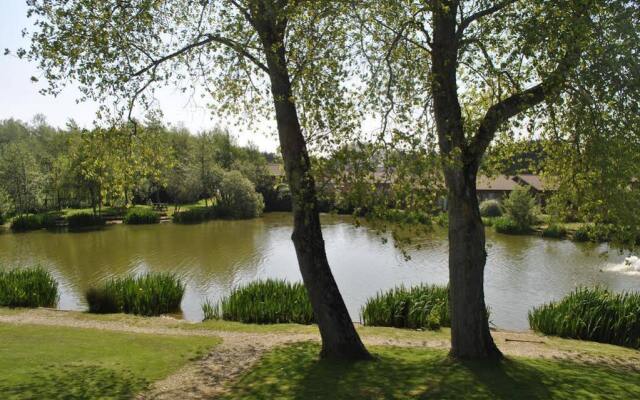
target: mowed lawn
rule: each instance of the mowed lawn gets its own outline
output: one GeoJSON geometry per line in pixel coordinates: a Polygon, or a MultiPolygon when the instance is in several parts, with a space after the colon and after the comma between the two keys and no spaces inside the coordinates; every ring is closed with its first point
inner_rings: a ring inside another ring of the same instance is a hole
{"type": "Polygon", "coordinates": [[[90,329],[23,325],[0,324],[0,399],[85,399],[89,398],[130,399],[154,381],[164,378],[190,360],[200,357],[221,341],[213,337],[151,335],[90,329]]]}
{"type": "Polygon", "coordinates": [[[371,349],[377,358],[376,362],[361,362],[353,364],[344,364],[318,360],[319,345],[310,343],[301,343],[277,349],[266,355],[256,367],[232,386],[226,399],[417,399],[640,399],[640,372],[600,365],[557,360],[521,358],[510,358],[499,363],[458,362],[450,361],[445,350],[390,347],[375,347],[371,349]]]}

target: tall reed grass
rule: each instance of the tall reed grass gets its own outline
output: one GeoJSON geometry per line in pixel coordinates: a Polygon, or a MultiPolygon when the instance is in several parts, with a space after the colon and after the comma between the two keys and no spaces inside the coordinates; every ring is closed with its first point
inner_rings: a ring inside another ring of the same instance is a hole
{"type": "Polygon", "coordinates": [[[86,299],[89,306],[89,312],[96,313],[115,313],[120,312],[148,316],[155,316],[180,311],[180,306],[185,288],[179,279],[174,274],[158,273],[136,277],[132,276],[111,279],[99,287],[89,289],[86,293],[86,299]]]}
{"type": "Polygon", "coordinates": [[[39,267],[34,268],[18,269],[7,271],[0,271],[0,306],[11,307],[55,307],[58,300],[58,284],[49,272],[39,267]]]}
{"type": "Polygon", "coordinates": [[[312,324],[315,320],[313,312],[306,289],[302,283],[292,283],[282,280],[269,279],[264,281],[257,281],[233,290],[230,295],[224,298],[216,305],[206,302],[203,306],[203,311],[206,319],[220,319],[250,323],[264,324],[285,323],[312,324]]]}
{"type": "Polygon", "coordinates": [[[73,214],[66,217],[69,229],[78,229],[92,227],[105,226],[105,220],[101,217],[92,213],[82,212],[80,213],[73,214]]]}
{"type": "Polygon", "coordinates": [[[140,208],[131,208],[123,218],[123,223],[133,225],[150,224],[156,224],[160,222],[160,215],[152,210],[148,209],[140,208]]]}
{"type": "Polygon", "coordinates": [[[625,292],[621,293],[614,293],[601,287],[594,288],[579,288],[559,301],[546,304],[535,308],[529,312],[529,325],[534,330],[549,335],[607,343],[640,349],[640,293],[625,292]]]}
{"type": "Polygon", "coordinates": [[[429,285],[424,284],[419,286],[408,288],[401,286],[392,289],[386,292],[380,292],[374,297],[367,300],[361,311],[361,317],[363,324],[373,326],[381,326],[416,329],[421,328],[434,330],[451,324],[447,286],[429,285]]]}
{"type": "Polygon", "coordinates": [[[22,232],[32,230],[45,229],[51,229],[56,227],[56,220],[55,216],[48,214],[30,214],[28,215],[18,216],[14,218],[11,224],[11,229],[16,232],[22,232]]]}

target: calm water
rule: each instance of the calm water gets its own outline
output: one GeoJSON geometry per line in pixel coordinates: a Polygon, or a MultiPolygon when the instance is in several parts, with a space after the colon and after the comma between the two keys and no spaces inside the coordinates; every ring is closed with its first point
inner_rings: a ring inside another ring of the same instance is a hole
{"type": "MultiPolygon", "coordinates": [[[[205,298],[216,300],[234,286],[260,278],[272,277],[301,280],[291,239],[291,218],[290,214],[269,214],[260,219],[245,221],[217,221],[196,225],[165,224],[150,226],[111,226],[99,231],[76,233],[37,232],[21,234],[0,233],[0,268],[38,264],[50,270],[60,282],[62,291],[59,307],[63,309],[84,309],[82,295],[86,289],[112,276],[151,271],[166,271],[178,273],[188,285],[182,305],[185,318],[195,320],[202,319],[200,306],[205,298]]],[[[506,329],[527,329],[527,311],[533,306],[559,298],[579,285],[601,284],[616,290],[640,289],[640,274],[618,271],[624,256],[605,247],[525,236],[498,235],[488,231],[488,257],[485,292],[495,326],[506,329]]],[[[359,320],[359,308],[367,298],[379,291],[399,284],[446,283],[448,279],[446,238],[443,232],[435,232],[427,238],[420,240],[420,247],[409,251],[411,259],[407,261],[391,242],[385,243],[373,232],[353,226],[346,217],[326,216],[323,220],[328,256],[337,281],[354,320],[359,320]]]]}

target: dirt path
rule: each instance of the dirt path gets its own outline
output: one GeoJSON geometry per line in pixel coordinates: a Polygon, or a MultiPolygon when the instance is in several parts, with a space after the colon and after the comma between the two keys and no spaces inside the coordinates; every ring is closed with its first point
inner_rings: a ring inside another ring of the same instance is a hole
{"type": "MultiPolygon", "coordinates": [[[[221,338],[223,342],[214,348],[203,358],[185,366],[171,376],[153,384],[149,391],[140,395],[138,399],[212,399],[223,393],[229,382],[233,381],[260,359],[261,355],[273,347],[301,341],[313,340],[318,341],[320,335],[313,333],[253,333],[206,329],[194,329],[193,323],[171,318],[145,318],[126,320],[93,319],[81,313],[41,309],[16,313],[0,314],[0,323],[44,325],[99,329],[126,332],[183,336],[213,336],[221,338]]],[[[526,332],[494,331],[492,335],[501,351],[508,356],[518,356],[576,360],[581,362],[605,364],[640,372],[640,351],[633,356],[617,357],[613,355],[595,353],[562,348],[549,343],[550,339],[526,332]]],[[[395,338],[366,334],[362,336],[366,345],[386,345],[406,347],[423,347],[447,349],[450,345],[448,340],[405,338],[395,338]]]]}

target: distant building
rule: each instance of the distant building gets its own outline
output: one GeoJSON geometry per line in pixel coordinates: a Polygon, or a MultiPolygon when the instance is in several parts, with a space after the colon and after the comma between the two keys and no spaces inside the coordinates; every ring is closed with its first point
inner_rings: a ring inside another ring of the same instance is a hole
{"type": "Polygon", "coordinates": [[[544,205],[549,194],[556,190],[555,186],[548,182],[542,177],[538,175],[528,174],[519,174],[514,176],[500,175],[490,177],[484,176],[478,176],[477,181],[477,193],[479,201],[491,199],[500,200],[508,195],[518,186],[525,186],[537,198],[539,203],[544,205]]]}

